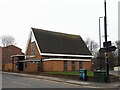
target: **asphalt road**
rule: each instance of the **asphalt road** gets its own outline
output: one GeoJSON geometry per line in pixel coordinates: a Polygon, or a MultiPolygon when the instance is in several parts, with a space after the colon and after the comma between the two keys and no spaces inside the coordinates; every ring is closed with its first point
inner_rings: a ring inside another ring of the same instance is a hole
{"type": "MultiPolygon", "coordinates": [[[[92,88],[90,89],[89,87],[83,86],[72,84],[60,82],[53,81],[42,79],[33,78],[29,77],[15,76],[16,75],[7,74],[3,73],[5,74],[2,74],[2,88],[75,88],[81,90],[80,88],[84,88],[84,90],[107,90],[108,89],[94,89],[92,88]]],[[[109,89],[108,90],[118,90],[116,89],[109,89]]]]}
{"type": "Polygon", "coordinates": [[[53,81],[41,79],[32,78],[28,77],[23,77],[12,75],[7,74],[3,74],[2,77],[2,88],[85,88],[85,87],[77,85],[72,84],[64,83],[53,81]]]}

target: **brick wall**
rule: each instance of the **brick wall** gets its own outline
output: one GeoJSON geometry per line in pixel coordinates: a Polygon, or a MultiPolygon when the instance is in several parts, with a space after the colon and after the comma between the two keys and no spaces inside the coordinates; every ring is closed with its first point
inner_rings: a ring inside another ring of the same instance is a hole
{"type": "Polygon", "coordinates": [[[87,62],[83,62],[83,67],[84,69],[91,70],[91,62],[89,61],[85,61],[87,62]]]}
{"type": "Polygon", "coordinates": [[[75,68],[76,71],[79,71],[79,61],[76,61],[75,64],[76,67],[75,68]]]}
{"type": "Polygon", "coordinates": [[[63,68],[64,64],[63,61],[53,61],[53,71],[64,71],[64,66],[63,68]]]}
{"type": "Polygon", "coordinates": [[[10,63],[6,63],[4,67],[4,70],[7,71],[12,71],[12,64],[10,63]]]}
{"type": "Polygon", "coordinates": [[[8,70],[10,68],[11,70],[12,65],[11,64],[12,62],[11,57],[12,55],[16,55],[17,54],[22,55],[22,49],[19,48],[13,45],[9,45],[11,46],[3,47],[2,50],[2,62],[3,70],[8,70]]]}
{"type": "Polygon", "coordinates": [[[22,50],[19,48],[13,45],[11,45],[6,47],[5,47],[1,50],[3,50],[2,55],[3,56],[2,61],[3,64],[10,63],[12,62],[11,57],[12,55],[21,54],[22,54],[22,50]]]}
{"type": "Polygon", "coordinates": [[[43,71],[52,71],[53,69],[53,61],[43,61],[43,71]]]}
{"type": "Polygon", "coordinates": [[[23,64],[24,67],[24,72],[38,72],[38,64],[36,63],[31,62],[27,62],[25,66],[25,62],[24,65],[23,64]]]}
{"type": "MultiPolygon", "coordinates": [[[[39,59],[44,57],[40,55],[36,44],[35,42],[35,56],[33,57],[35,59],[39,59]]],[[[30,38],[28,45],[26,52],[26,55],[31,55],[31,40],[30,38]]],[[[32,59],[32,58],[31,56],[30,58],[27,59],[32,59]]]]}
{"type": "Polygon", "coordinates": [[[44,61],[43,64],[43,71],[63,71],[64,70],[63,65],[63,61],[44,61]]]}
{"type": "MultiPolygon", "coordinates": [[[[71,61],[68,61],[68,71],[72,71],[72,65],[71,61]]],[[[63,69],[63,71],[64,71],[64,70],[63,69]]]]}
{"type": "MultiPolygon", "coordinates": [[[[54,61],[44,61],[43,64],[43,71],[64,71],[64,61],[60,60],[62,61],[56,61],[58,60],[54,61]]],[[[91,62],[83,62],[83,68],[89,70],[91,70],[91,62]]],[[[79,71],[79,61],[75,61],[75,71],[79,71]]],[[[71,62],[73,61],[68,61],[68,71],[72,71],[72,63],[71,62]]]]}

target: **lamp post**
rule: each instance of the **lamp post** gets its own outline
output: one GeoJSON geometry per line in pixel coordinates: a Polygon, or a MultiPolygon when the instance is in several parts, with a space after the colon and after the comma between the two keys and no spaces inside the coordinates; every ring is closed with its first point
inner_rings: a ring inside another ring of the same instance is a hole
{"type": "Polygon", "coordinates": [[[101,24],[100,20],[101,18],[105,18],[103,17],[99,17],[99,44],[101,49],[101,27],[100,22],[101,24]]]}
{"type": "MultiPolygon", "coordinates": [[[[99,44],[101,49],[101,24],[100,26],[101,21],[100,23],[101,18],[105,18],[103,17],[99,17],[99,44]]],[[[99,52],[99,56],[100,66],[100,71],[102,69],[101,62],[101,52],[99,52]]]]}

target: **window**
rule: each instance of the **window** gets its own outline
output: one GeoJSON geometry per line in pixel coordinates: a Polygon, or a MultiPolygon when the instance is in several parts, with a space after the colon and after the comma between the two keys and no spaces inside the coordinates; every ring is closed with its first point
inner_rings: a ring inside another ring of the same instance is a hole
{"type": "Polygon", "coordinates": [[[35,42],[31,42],[31,49],[35,49],[35,42]]]}
{"type": "Polygon", "coordinates": [[[31,55],[35,55],[35,42],[31,42],[31,55]]]}
{"type": "Polygon", "coordinates": [[[35,55],[35,50],[31,50],[31,55],[35,55]]]}
{"type": "Polygon", "coordinates": [[[68,62],[66,61],[64,61],[64,71],[68,71],[68,62]]]}
{"type": "Polygon", "coordinates": [[[75,61],[72,61],[72,71],[75,71],[75,61]]]}
{"type": "Polygon", "coordinates": [[[83,62],[81,60],[79,63],[79,69],[82,69],[83,67],[83,62]]]}

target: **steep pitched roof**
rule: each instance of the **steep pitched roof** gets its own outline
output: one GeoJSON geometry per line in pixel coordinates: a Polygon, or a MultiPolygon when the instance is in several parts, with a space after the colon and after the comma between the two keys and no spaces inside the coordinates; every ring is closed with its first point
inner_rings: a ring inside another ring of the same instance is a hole
{"type": "Polygon", "coordinates": [[[57,54],[61,54],[74,55],[91,55],[91,54],[86,45],[80,36],[76,35],[67,34],[56,32],[49,31],[40,29],[32,28],[31,28],[37,43],[39,48],[42,54],[43,53],[57,54]]]}

